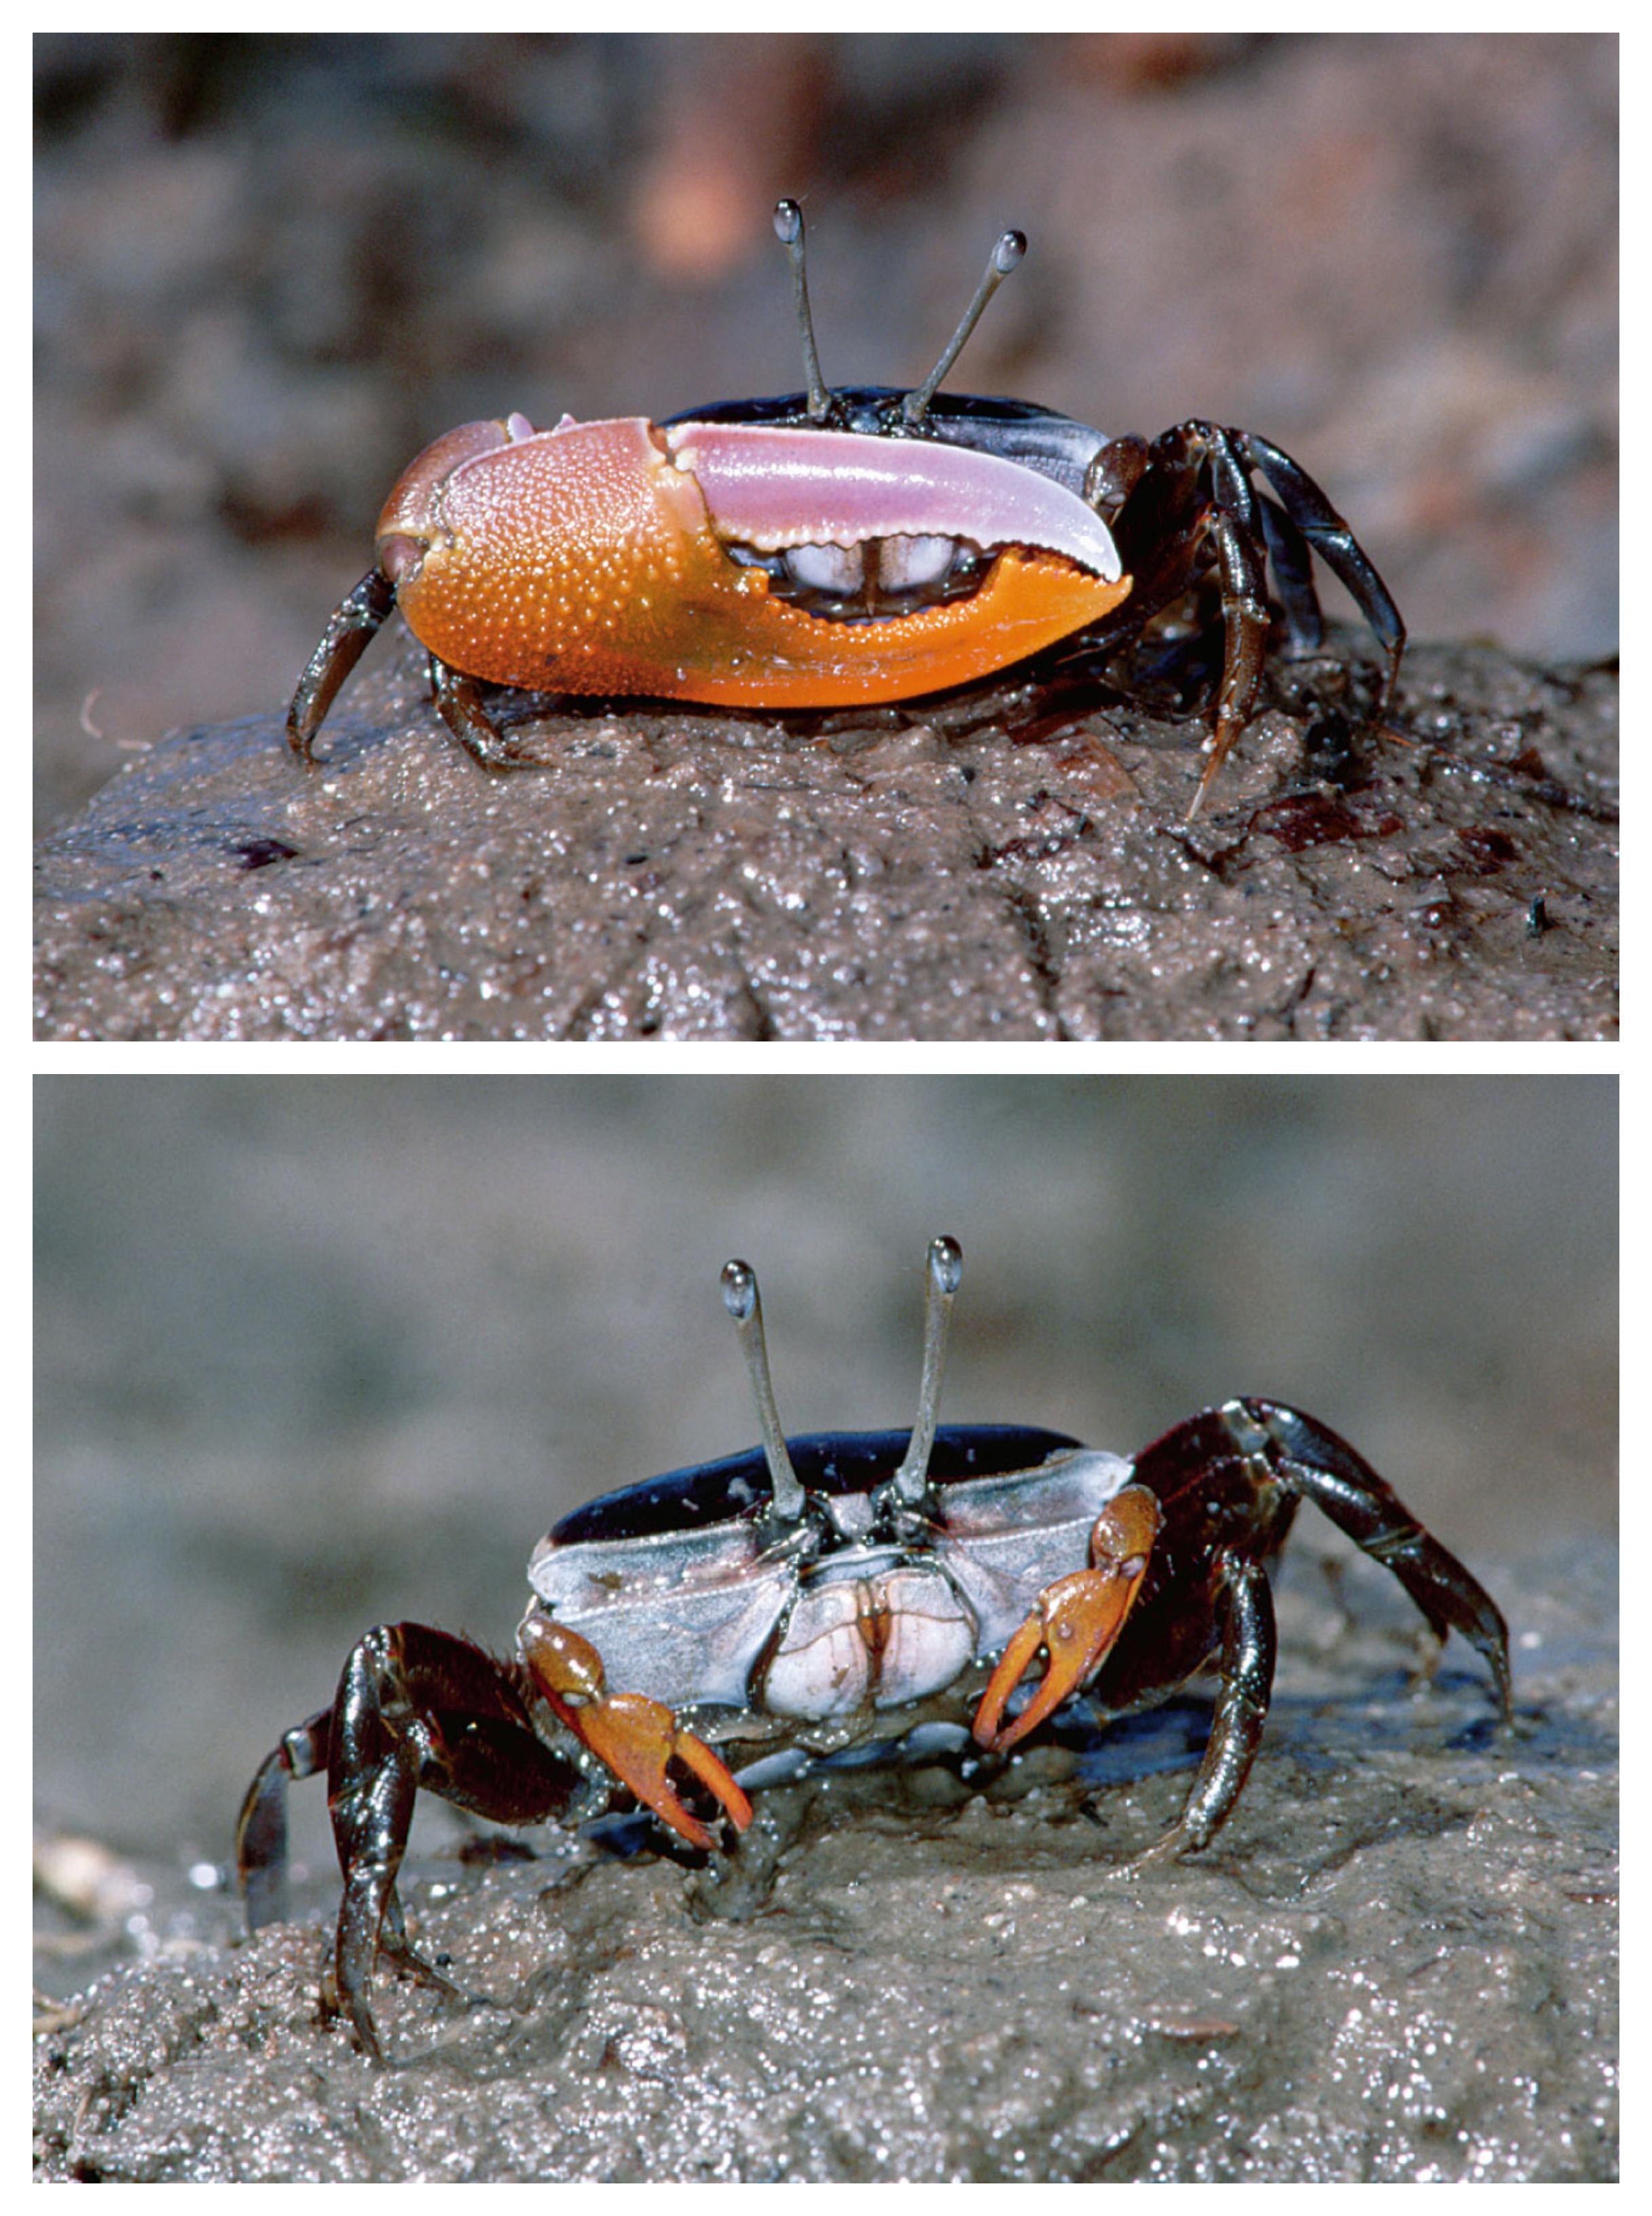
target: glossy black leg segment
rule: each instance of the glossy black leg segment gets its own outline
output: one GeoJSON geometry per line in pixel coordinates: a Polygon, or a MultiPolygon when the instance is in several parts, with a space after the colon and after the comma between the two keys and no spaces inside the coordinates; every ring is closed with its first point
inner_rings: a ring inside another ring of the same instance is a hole
{"type": "MultiPolygon", "coordinates": [[[[1214,560],[1218,573],[1224,633],[1224,660],[1210,755],[1189,814],[1195,815],[1250,716],[1260,688],[1270,621],[1267,569],[1271,526],[1232,435],[1215,424],[1192,419],[1159,435],[1149,449],[1149,466],[1128,496],[1113,527],[1123,560],[1137,581],[1129,603],[1136,628],[1175,598],[1214,560]]],[[[1293,630],[1310,619],[1300,577],[1307,558],[1286,545],[1287,616],[1293,630]]]]}
{"type": "Polygon", "coordinates": [[[1392,1572],[1440,1639],[1454,1628],[1476,1647],[1491,1670],[1504,1717],[1513,1713],[1507,1626],[1500,1610],[1470,1572],[1421,1526],[1394,1492],[1343,1438],[1318,1421],[1289,1407],[1256,1398],[1230,1404],[1223,1412],[1241,1445],[1252,1425],[1260,1428],[1267,1456],[1295,1491],[1313,1502],[1366,1553],[1392,1572]]]}
{"type": "Polygon", "coordinates": [[[1092,459],[1086,471],[1081,495],[1085,501],[1105,516],[1116,512],[1134,489],[1148,466],[1149,451],[1146,440],[1132,434],[1109,441],[1092,459]]]}
{"type": "Polygon", "coordinates": [[[1320,486],[1289,454],[1255,434],[1236,430],[1226,434],[1245,461],[1261,469],[1275,489],[1289,517],[1310,545],[1347,588],[1388,654],[1389,667],[1383,695],[1384,709],[1392,692],[1407,637],[1404,623],[1380,576],[1320,486]]]}
{"type": "Polygon", "coordinates": [[[491,773],[545,766],[542,761],[523,753],[495,723],[484,707],[478,682],[432,656],[428,662],[434,703],[451,734],[478,764],[491,773]]]}
{"type": "Polygon", "coordinates": [[[1282,507],[1264,494],[1258,501],[1269,558],[1285,619],[1288,649],[1293,657],[1313,654],[1323,644],[1323,618],[1311,576],[1311,557],[1307,542],[1282,507]]]}
{"type": "Polygon", "coordinates": [[[1213,550],[1205,543],[1213,505],[1201,450],[1188,435],[1203,427],[1185,425],[1161,434],[1149,447],[1147,465],[1132,477],[1129,491],[1111,526],[1124,566],[1135,581],[1128,600],[1091,634],[1104,647],[1136,635],[1154,615],[1183,593],[1209,563],[1213,550]]]}
{"type": "Polygon", "coordinates": [[[1232,1811],[1254,1762],[1269,1709],[1276,1655],[1275,1622],[1270,1587],[1262,1566],[1228,1548],[1217,1557],[1221,1629],[1220,1689],[1213,1714],[1211,1732],[1197,1779],[1176,1826],[1137,1861],[1138,1864],[1172,1858],[1205,1848],[1232,1811]]]}
{"type": "Polygon", "coordinates": [[[306,766],[313,766],[312,742],[336,694],[387,618],[395,602],[394,586],[378,567],[368,571],[332,614],[299,684],[289,711],[287,729],[290,748],[306,766]]]}
{"type": "Polygon", "coordinates": [[[1321,488],[1287,453],[1256,434],[1192,418],[1153,440],[1140,475],[1114,477],[1097,462],[1097,492],[1126,491],[1112,527],[1124,563],[1136,582],[1125,607],[1088,635],[1092,649],[1105,652],[1131,637],[1193,583],[1214,559],[1220,575],[1226,652],[1212,750],[1191,814],[1196,810],[1254,708],[1260,686],[1269,615],[1267,582],[1270,561],[1293,654],[1312,652],[1322,642],[1323,625],[1310,569],[1316,554],[1348,588],[1387,655],[1380,712],[1386,712],[1406,639],[1405,625],[1379,575],[1321,488]],[[1253,470],[1267,479],[1278,500],[1251,483],[1253,470]]]}
{"type": "Polygon", "coordinates": [[[1261,540],[1249,527],[1255,520],[1254,507],[1248,521],[1239,520],[1218,506],[1210,527],[1217,557],[1225,636],[1224,665],[1210,756],[1189,811],[1190,820],[1200,808],[1211,784],[1252,714],[1261,680],[1269,623],[1265,563],[1261,540]]]}
{"type": "Polygon", "coordinates": [[[243,1803],[236,1829],[237,1864],[250,1931],[286,1918],[287,1912],[287,1836],[286,1800],[288,1780],[301,1779],[327,1768],[333,1711],[321,1711],[285,1735],[258,1770],[243,1803]]]}
{"type": "Polygon", "coordinates": [[[370,1991],[374,1958],[381,1950],[400,1967],[452,1995],[456,1991],[409,1947],[395,1888],[418,1789],[423,1788],[491,1820],[509,1824],[540,1822],[566,1812],[585,1788],[578,1766],[552,1751],[535,1734],[514,1665],[499,1662],[470,1642],[421,1625],[377,1626],[348,1658],[334,1707],[328,1800],[345,1887],[338,1924],[335,1971],[338,1999],[369,2056],[384,2060],[371,2010],[370,1991]]]}

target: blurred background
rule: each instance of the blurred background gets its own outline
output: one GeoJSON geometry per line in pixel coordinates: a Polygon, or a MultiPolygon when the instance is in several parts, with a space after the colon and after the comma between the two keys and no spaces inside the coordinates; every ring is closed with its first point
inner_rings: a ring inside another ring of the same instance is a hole
{"type": "Polygon", "coordinates": [[[644,414],[798,386],[800,360],[771,205],[789,192],[808,209],[815,315],[829,380],[913,384],[930,367],[1002,228],[1024,227],[1032,247],[951,381],[1040,401],[1117,434],[1205,414],[1264,432],[1298,454],[1353,520],[1419,637],[1487,636],[1532,657],[1592,657],[1616,648],[1617,43],[1612,36],[1317,36],[1146,34],[227,37],[41,34],[36,40],[37,739],[40,822],[50,825],[167,728],[282,710],[329,611],[368,564],[373,520],[399,469],[437,433],[477,416],[644,414]]]}
{"type": "MultiPolygon", "coordinates": [[[[35,1790],[42,1821],[162,1861],[225,1858],[241,1792],[280,1733],[330,1700],[346,1649],[372,1622],[410,1616],[509,1647],[533,1542],[580,1499],[755,1441],[756,1427],[717,1272],[736,1253],[760,1271],[782,1421],[792,1431],[903,1425],[916,1405],[926,1241],[951,1231],[966,1255],[942,1412],[946,1420],[1026,1420],[1130,1453],[1200,1407],[1247,1390],[1291,1400],[1342,1431],[1495,1592],[1499,1564],[1520,1559],[1559,1579],[1572,1549],[1608,1542],[1615,1517],[1617,1086],[1606,1078],[199,1078],[91,1076],[38,1080],[35,1790]]],[[[296,1795],[302,1850],[326,1874],[324,1794],[296,1795]]],[[[1304,1516],[1302,1557],[1341,1540],[1304,1516]]]]}

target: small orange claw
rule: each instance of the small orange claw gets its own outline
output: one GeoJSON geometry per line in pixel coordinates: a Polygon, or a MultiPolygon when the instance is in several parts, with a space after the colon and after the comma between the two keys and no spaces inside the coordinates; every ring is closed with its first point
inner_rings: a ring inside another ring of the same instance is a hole
{"type": "Polygon", "coordinates": [[[1121,1492],[1098,1519],[1091,1536],[1092,1567],[1056,1579],[1040,1593],[1037,1605],[1008,1643],[984,1691],[971,1728],[976,1743],[992,1751],[1005,1752],[1037,1727],[1092,1676],[1116,1641],[1145,1577],[1149,1556],[1162,1518],[1156,1498],[1145,1487],[1131,1486],[1121,1492]],[[1005,1705],[1042,1646],[1049,1654],[1047,1671],[1032,1700],[1010,1724],[1000,1729],[1005,1705]]]}
{"type": "Polygon", "coordinates": [[[595,1647],[578,1633],[532,1613],[518,1633],[521,1652],[544,1696],[558,1716],[636,1797],[693,1845],[709,1851],[716,1844],[712,1833],[692,1814],[668,1779],[668,1764],[677,1758],[708,1788],[740,1831],[749,1826],[753,1813],[747,1795],[712,1749],[681,1724],[669,1707],[644,1695],[606,1693],[601,1658],[595,1647]]]}
{"type": "Polygon", "coordinates": [[[632,1793],[671,1827],[697,1847],[710,1850],[715,1844],[712,1833],[689,1812],[667,1778],[667,1764],[673,1757],[679,1757],[712,1793],[740,1831],[748,1827],[753,1816],[749,1799],[712,1749],[678,1723],[669,1708],[643,1695],[619,1694],[565,1717],[592,1750],[632,1793]]]}

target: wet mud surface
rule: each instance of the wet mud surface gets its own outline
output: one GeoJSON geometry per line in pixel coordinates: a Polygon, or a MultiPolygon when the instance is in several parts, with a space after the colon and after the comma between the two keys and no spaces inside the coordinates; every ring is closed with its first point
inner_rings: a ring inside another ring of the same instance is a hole
{"type": "Polygon", "coordinates": [[[529,712],[515,734],[538,766],[489,779],[458,752],[428,706],[411,650],[379,654],[329,720],[327,766],[305,775],[272,717],[182,734],[140,754],[38,853],[36,1035],[41,1038],[865,1039],[1608,1038],[1616,1035],[1616,674],[1604,664],[1536,668],[1485,647],[1417,647],[1409,654],[1387,728],[1364,727],[1370,675],[1345,634],[1334,654],[1269,672],[1269,710],[1252,725],[1197,822],[1184,821],[1200,766],[1197,720],[1148,712],[1133,697],[1061,680],[833,719],[740,718],[701,711],[529,712]]]}
{"type": "Polygon", "coordinates": [[[1454,1644],[1425,1684],[1415,1616],[1381,1571],[1298,1553],[1280,1577],[1281,1675],[1262,1755],[1234,1819],[1198,1864],[1117,1874],[1174,1819],[1203,1743],[1205,1703],[1191,1696],[1112,1732],[1082,1764],[1035,1755],[1017,1769],[1014,1800],[964,1794],[946,1770],[866,1774],[821,1793],[769,1794],[735,1874],[576,1848],[534,1862],[422,1862],[404,1887],[416,1940],[496,2003],[462,2014],[384,1973],[377,2004],[396,2068],[376,2073],[316,2002],[335,1886],[323,1867],[299,1888],[294,1922],[240,1942],[227,1899],[187,1905],[176,1875],[129,1929],[149,1958],[96,1979],[49,1935],[40,1974],[64,1999],[36,2041],[36,2174],[76,2180],[1322,2180],[1605,2179],[1616,2174],[1616,1556],[1602,1543],[1524,1567],[1476,1562],[1511,1620],[1519,1720],[1495,1732],[1484,1672],[1454,1644]]]}

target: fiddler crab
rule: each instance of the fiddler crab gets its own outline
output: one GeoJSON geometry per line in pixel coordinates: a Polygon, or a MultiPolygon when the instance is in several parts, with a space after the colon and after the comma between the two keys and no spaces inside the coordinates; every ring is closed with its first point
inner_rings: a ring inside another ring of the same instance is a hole
{"type": "Polygon", "coordinates": [[[254,1777],[238,1819],[237,1862],[253,1930],[285,1913],[287,1782],[324,1770],[343,1894],[324,2005],[342,2007],[368,2057],[384,2062],[370,1992],[379,1956],[453,1999],[466,1998],[410,1947],[396,1883],[420,1788],[502,1825],[580,1824],[634,1802],[694,1849],[714,1850],[722,1819],[742,1833],[753,1821],[749,1792],[870,1745],[970,1736],[986,1773],[1081,1696],[1092,1716],[1115,1718],[1155,1705],[1213,1659],[1220,1679],[1208,1745],[1180,1819],[1141,1862],[1204,1849],[1234,1807],[1258,1751],[1271,1695],[1276,1639],[1267,1569],[1305,1498],[1398,1579],[1438,1638],[1458,1630],[1489,1665],[1504,1717],[1512,1710],[1507,1628],[1495,1604],[1351,1446],[1316,1419],[1264,1398],[1235,1399],[1187,1419],[1131,1459],[1023,1425],[938,1425],[938,1402],[949,1310],[962,1273],[959,1246],[941,1237],[930,1245],[920,1407],[913,1430],[783,1436],[772,1390],[755,1272],[730,1260],[721,1281],[752,1380],[762,1445],[611,1493],[564,1517],[536,1547],[527,1571],[533,1595],[509,1659],[422,1623],[380,1624],[350,1652],[333,1703],[286,1734],[254,1777]]]}
{"type": "Polygon", "coordinates": [[[1378,721],[1396,680],[1406,628],[1377,570],[1323,491],[1289,454],[1255,434],[1194,418],[1147,440],[1105,435],[1062,414],[1024,401],[939,391],[996,287],[1026,252],[1021,233],[1003,234],[959,328],[926,380],[911,391],[823,385],[808,307],[801,210],[781,200],[774,222],[791,261],[808,389],[788,396],[714,403],[656,423],[638,416],[534,428],[522,415],[456,428],[417,456],[391,491],[377,523],[375,563],[331,616],[292,702],[287,737],[304,762],[337,692],[394,606],[427,652],[435,705],[460,746],[489,770],[534,766],[484,705],[482,682],[540,692],[666,698],[758,710],[825,709],[913,699],[971,684],[1065,640],[1101,661],[1132,642],[1214,566],[1219,583],[1226,650],[1194,814],[1256,706],[1270,630],[1270,562],[1291,654],[1311,653],[1323,637],[1310,557],[1316,552],[1351,592],[1386,655],[1378,721]]]}

